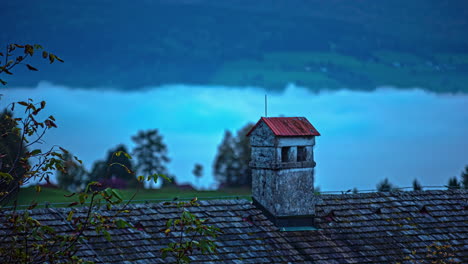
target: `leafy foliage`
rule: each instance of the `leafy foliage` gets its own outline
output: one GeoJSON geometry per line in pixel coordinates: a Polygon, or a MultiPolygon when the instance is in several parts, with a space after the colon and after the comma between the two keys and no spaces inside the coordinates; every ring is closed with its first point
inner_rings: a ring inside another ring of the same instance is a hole
{"type": "Polygon", "coordinates": [[[219,145],[217,155],[215,159],[214,166],[214,174],[216,179],[222,184],[229,186],[233,185],[235,181],[237,174],[237,170],[238,166],[237,161],[234,150],[234,139],[230,131],[225,131],[225,133],[221,144],[219,145]]]}
{"type": "MultiPolygon", "coordinates": [[[[34,200],[29,204],[28,210],[18,210],[16,206],[5,208],[0,206],[0,212],[8,231],[8,235],[0,237],[0,258],[7,263],[81,263],[86,262],[76,256],[77,251],[87,243],[97,237],[103,237],[108,240],[112,239],[108,229],[133,228],[131,224],[117,217],[125,210],[131,199],[117,210],[111,210],[113,206],[123,203],[122,195],[116,190],[105,187],[99,182],[90,182],[82,192],[77,192],[66,196],[71,199],[68,205],[72,209],[65,217],[72,230],[64,232],[56,229],[31,216],[30,211],[36,207],[38,203],[34,200]],[[106,213],[101,213],[103,207],[107,209],[106,213]]],[[[17,162],[12,165],[11,172],[21,164],[33,164],[24,167],[24,176],[13,188],[17,189],[27,183],[44,180],[48,181],[51,174],[57,169],[62,175],[69,175],[70,170],[77,170],[81,176],[81,161],[67,150],[60,147],[55,146],[45,152],[39,148],[32,151],[26,151],[21,159],[22,163],[17,162]]],[[[218,229],[205,224],[206,220],[200,220],[186,210],[182,210],[180,219],[172,222],[176,225],[173,230],[178,230],[182,237],[192,237],[191,241],[185,241],[181,244],[172,244],[168,246],[176,252],[175,256],[180,263],[187,263],[188,257],[195,249],[199,249],[202,253],[214,251],[214,241],[203,238],[196,238],[197,235],[215,238],[218,229]]],[[[10,105],[12,109],[16,104],[25,108],[26,118],[14,118],[15,126],[21,123],[20,129],[14,130],[21,139],[24,146],[34,148],[48,129],[57,127],[53,115],[42,121],[36,119],[36,115],[45,107],[45,102],[36,104],[30,99],[26,102],[20,102],[10,105]]],[[[123,164],[114,161],[108,165],[111,172],[114,165],[136,176],[123,164]]],[[[120,150],[110,156],[115,157],[124,157],[129,161],[132,157],[124,151],[120,150]]],[[[154,174],[147,177],[139,176],[138,181],[151,180],[158,181],[160,174],[154,174]]],[[[14,179],[9,172],[2,172],[1,179],[8,183],[14,179]]],[[[188,203],[177,203],[180,208],[197,205],[195,199],[188,203]]],[[[1,199],[9,196],[11,189],[2,194],[1,199]]],[[[41,191],[39,184],[35,189],[38,195],[41,191]]],[[[10,157],[11,161],[19,158],[10,157]]]]}
{"type": "Polygon", "coordinates": [[[167,147],[163,141],[163,138],[156,129],[152,129],[154,130],[140,131],[139,130],[138,134],[132,137],[133,142],[136,144],[135,148],[133,150],[133,154],[137,160],[136,170],[137,169],[139,173],[146,175],[152,175],[157,173],[159,174],[168,175],[168,171],[166,165],[170,160],[167,155],[167,147]]]}
{"type": "Polygon", "coordinates": [[[466,166],[465,166],[464,170],[461,174],[461,183],[463,187],[463,188],[468,190],[468,165],[466,166]]]}
{"type": "Polygon", "coordinates": [[[251,186],[252,178],[252,174],[249,165],[251,153],[250,142],[246,135],[254,125],[250,123],[239,129],[235,138],[230,131],[225,131],[225,133],[222,141],[218,148],[217,156],[216,156],[214,164],[214,173],[217,180],[223,185],[228,187],[251,186]]]}
{"type": "Polygon", "coordinates": [[[235,143],[235,152],[238,159],[239,164],[239,168],[238,180],[236,185],[243,186],[251,186],[252,182],[252,173],[250,168],[249,163],[251,159],[251,152],[250,139],[245,135],[250,131],[254,124],[248,123],[238,131],[236,136],[235,143]]]}
{"type": "MultiPolygon", "coordinates": [[[[73,209],[66,219],[74,227],[71,232],[60,232],[36,219],[29,214],[29,210],[33,209],[38,205],[34,199],[26,210],[18,210],[14,201],[11,208],[0,207],[1,214],[9,233],[2,237],[0,252],[1,259],[8,263],[48,263],[64,262],[77,263],[81,261],[74,255],[80,246],[79,242],[89,238],[84,233],[91,230],[95,233],[106,236],[106,229],[112,226],[112,217],[104,217],[95,210],[104,203],[108,207],[121,202],[120,197],[111,190],[89,192],[89,186],[86,191],[76,195],[77,200],[70,203],[69,207],[88,205],[86,215],[75,218],[73,209]]],[[[9,106],[12,112],[16,106],[24,109],[25,117],[19,117],[12,119],[14,128],[11,133],[19,137],[19,149],[30,148],[35,150],[8,154],[8,158],[1,160],[13,161],[8,167],[8,171],[1,173],[1,181],[8,183],[17,179],[17,184],[9,185],[9,189],[3,192],[0,197],[1,201],[7,201],[13,193],[21,191],[20,187],[29,183],[38,182],[45,180],[49,183],[49,178],[55,170],[66,173],[66,163],[72,161],[81,164],[80,159],[71,156],[67,150],[57,146],[44,150],[40,148],[36,148],[48,130],[57,127],[54,116],[50,116],[43,120],[38,119],[38,115],[46,106],[45,100],[38,103],[30,100],[13,103],[9,106]],[[15,178],[10,174],[15,172],[19,167],[23,169],[24,173],[21,178],[15,178]]],[[[39,184],[36,188],[36,193],[42,192],[39,184]]]]}
{"type": "MultiPolygon", "coordinates": [[[[7,173],[11,175],[12,179],[8,180],[4,178],[0,178],[0,198],[8,191],[12,191],[9,198],[7,198],[1,202],[5,203],[15,197],[18,190],[19,181],[24,177],[26,170],[23,166],[12,167],[15,163],[14,157],[19,157],[21,162],[21,159],[27,151],[26,147],[21,147],[21,137],[15,132],[20,130],[13,117],[13,113],[5,109],[0,117],[0,173],[7,173]]],[[[31,165],[29,164],[24,164],[25,168],[31,165]]]]}
{"type": "Polygon", "coordinates": [[[203,173],[203,167],[202,165],[197,163],[197,164],[194,165],[194,168],[192,172],[193,173],[195,177],[199,178],[202,177],[203,173]]]}
{"type": "Polygon", "coordinates": [[[416,191],[421,191],[423,190],[422,186],[417,179],[414,179],[413,184],[412,182],[413,188],[413,190],[416,191]]]}
{"type": "Polygon", "coordinates": [[[124,188],[128,186],[135,187],[139,184],[133,170],[133,166],[132,157],[128,153],[126,146],[121,144],[108,151],[105,161],[97,160],[93,165],[93,167],[89,176],[89,181],[98,181],[102,183],[103,187],[124,188]]]}
{"type": "MultiPolygon", "coordinates": [[[[29,64],[25,64],[24,62],[28,57],[32,57],[35,52],[43,50],[42,46],[38,44],[31,45],[29,44],[24,45],[16,44],[8,44],[6,48],[5,54],[0,51],[0,57],[4,57],[4,62],[2,65],[0,62],[0,74],[4,73],[8,75],[14,75],[11,71],[12,68],[20,64],[25,65],[28,70],[34,71],[38,71],[38,69],[34,67],[29,64]],[[22,55],[14,55],[19,50],[23,50],[22,55]]],[[[65,62],[63,60],[54,54],[46,51],[42,51],[42,58],[47,59],[52,63],[56,60],[61,62],[65,62]]],[[[2,79],[0,79],[1,84],[5,85],[8,83],[2,79]]]]}
{"type": "Polygon", "coordinates": [[[460,189],[460,187],[461,187],[459,182],[456,177],[453,177],[449,179],[448,182],[447,188],[450,190],[455,189],[460,189]]]}
{"type": "Polygon", "coordinates": [[[84,190],[88,178],[88,174],[85,169],[83,165],[75,161],[71,153],[63,153],[64,163],[64,171],[57,171],[57,179],[59,187],[63,189],[67,190],[71,192],[79,192],[84,190]]]}
{"type": "Polygon", "coordinates": [[[37,149],[30,151],[24,151],[30,148],[32,148],[42,141],[42,138],[46,131],[57,126],[54,117],[50,116],[43,120],[38,120],[37,116],[46,106],[45,100],[39,103],[34,103],[32,99],[10,104],[10,110],[13,111],[16,106],[23,107],[26,117],[22,118],[21,117],[10,119],[13,129],[5,134],[8,136],[11,134],[17,139],[16,143],[19,144],[17,148],[18,152],[6,154],[4,158],[2,158],[2,162],[6,162],[5,166],[6,170],[1,172],[0,182],[4,185],[11,186],[12,181],[16,183],[6,191],[3,191],[0,197],[0,204],[9,199],[17,192],[19,191],[19,187],[27,184],[33,180],[41,181],[42,180],[48,180],[50,176],[53,172],[50,170],[63,170],[63,165],[61,161],[64,157],[57,150],[55,146],[47,150],[37,149]],[[17,174],[21,167],[23,174],[17,174]],[[36,162],[29,163],[32,158],[36,162]]]}
{"type": "Polygon", "coordinates": [[[163,232],[168,236],[173,236],[176,238],[177,242],[170,243],[167,247],[161,250],[164,259],[169,255],[175,256],[177,263],[189,263],[190,261],[189,255],[196,251],[203,253],[216,253],[216,246],[213,239],[217,237],[221,231],[220,229],[212,226],[206,225],[208,219],[199,219],[186,208],[200,205],[197,202],[197,197],[188,202],[169,202],[165,205],[171,206],[175,206],[181,210],[180,217],[176,219],[169,219],[166,223],[166,228],[163,232]]]}
{"type": "MultiPolygon", "coordinates": [[[[10,263],[59,263],[63,262],[72,263],[79,263],[86,262],[76,256],[76,252],[83,246],[82,242],[91,240],[93,236],[102,236],[110,241],[110,235],[107,230],[111,228],[122,228],[124,225],[116,218],[121,211],[117,211],[111,215],[101,215],[98,210],[104,203],[110,210],[111,206],[122,202],[118,193],[115,190],[107,189],[103,191],[83,192],[76,195],[74,193],[69,196],[75,196],[73,201],[68,206],[74,208],[67,213],[66,220],[73,229],[68,232],[59,231],[52,226],[47,225],[36,219],[31,216],[28,210],[19,211],[15,209],[7,212],[6,223],[9,231],[8,238],[5,237],[0,252],[3,261],[10,263]],[[88,207],[80,207],[86,205],[88,207]]],[[[94,182],[88,185],[87,190],[89,191],[91,186],[99,183],[94,182]]],[[[33,209],[36,204],[32,204],[28,209],[33,209]]],[[[92,263],[89,260],[85,263],[92,263]]]]}
{"type": "MultiPolygon", "coordinates": [[[[123,202],[122,197],[118,191],[110,188],[103,189],[100,182],[90,182],[83,191],[65,196],[73,200],[68,205],[71,209],[65,219],[72,231],[58,230],[31,216],[30,211],[39,204],[33,199],[26,210],[18,210],[16,193],[21,191],[21,187],[29,183],[45,181],[50,184],[49,179],[53,171],[58,171],[62,178],[61,183],[69,186],[78,185],[79,180],[85,173],[82,167],[82,161],[65,149],[55,145],[49,149],[43,149],[38,146],[47,131],[57,127],[55,118],[51,115],[44,119],[39,119],[38,115],[46,106],[46,102],[35,103],[32,99],[25,100],[8,105],[10,111],[14,111],[15,107],[23,107],[25,117],[14,117],[5,110],[1,117],[0,130],[1,134],[0,149],[0,216],[3,226],[7,228],[7,234],[0,236],[0,259],[5,263],[93,263],[79,258],[76,254],[81,247],[94,238],[101,236],[109,241],[112,239],[108,230],[112,228],[133,228],[130,224],[118,218],[119,213],[126,212],[125,208],[132,199],[117,210],[111,210],[113,206],[123,202]],[[106,214],[99,213],[103,206],[108,210],[106,214]],[[2,206],[12,200],[9,207],[2,206]]],[[[13,44],[7,46],[6,63],[0,66],[0,73],[12,74],[10,70],[42,47],[38,45],[21,45],[13,44]],[[16,47],[24,50],[25,55],[16,57],[16,61],[8,61],[16,47]]],[[[131,169],[131,156],[121,147],[112,153],[108,171],[112,174],[119,174],[122,170],[136,180],[134,173],[131,169]]],[[[193,215],[182,212],[182,220],[185,224],[194,223],[194,229],[188,227],[180,233],[191,232],[199,228],[204,229],[196,233],[214,237],[215,228],[204,225],[205,220],[196,219],[193,215]]],[[[200,248],[203,252],[213,249],[213,242],[201,239],[197,241],[191,241],[193,248],[200,248]]],[[[52,63],[56,60],[63,61],[55,55],[44,51],[41,55],[52,63]]],[[[139,176],[137,181],[156,180],[162,175],[154,174],[147,177],[139,176]]],[[[177,254],[178,261],[185,261],[192,250],[185,250],[183,254],[177,254]]],[[[92,170],[99,173],[107,169],[100,164],[92,170]]],[[[42,187],[36,184],[35,190],[39,195],[42,187]]],[[[38,71],[35,67],[25,64],[29,70],[38,71]]],[[[1,84],[7,83],[0,79],[1,84]]]]}
{"type": "Polygon", "coordinates": [[[378,183],[376,187],[379,192],[388,192],[392,191],[397,190],[397,187],[396,187],[392,184],[389,182],[388,178],[385,178],[382,182],[378,183]]]}

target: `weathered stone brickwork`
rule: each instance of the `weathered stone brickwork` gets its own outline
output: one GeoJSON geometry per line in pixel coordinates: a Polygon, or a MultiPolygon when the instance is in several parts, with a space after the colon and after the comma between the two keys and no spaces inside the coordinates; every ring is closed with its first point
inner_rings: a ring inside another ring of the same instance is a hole
{"type": "Polygon", "coordinates": [[[273,133],[266,124],[262,122],[255,129],[251,134],[250,136],[250,140],[251,146],[259,146],[263,147],[270,146],[275,146],[275,136],[273,133]]]}
{"type": "Polygon", "coordinates": [[[261,120],[250,134],[250,138],[252,149],[250,166],[252,170],[252,193],[254,200],[264,207],[273,217],[292,217],[311,216],[315,214],[314,197],[314,169],[315,165],[313,153],[313,147],[315,144],[315,136],[283,137],[275,136],[269,127],[261,120]],[[305,147],[306,155],[305,160],[298,161],[297,156],[297,147],[305,147]],[[288,155],[287,159],[282,157],[283,154],[288,155]]]}
{"type": "Polygon", "coordinates": [[[272,214],[279,217],[288,216],[302,216],[314,214],[313,198],[313,168],[298,168],[296,169],[283,169],[279,170],[263,169],[253,169],[252,174],[253,184],[253,197],[272,214]]]}

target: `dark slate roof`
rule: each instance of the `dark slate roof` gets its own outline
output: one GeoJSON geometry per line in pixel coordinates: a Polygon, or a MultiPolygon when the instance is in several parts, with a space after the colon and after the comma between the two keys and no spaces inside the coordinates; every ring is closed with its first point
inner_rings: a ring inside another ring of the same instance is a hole
{"type": "Polygon", "coordinates": [[[291,244],[305,256],[310,256],[314,263],[389,263],[404,262],[405,258],[425,258],[427,253],[427,247],[434,243],[451,246],[451,249],[461,263],[468,263],[468,191],[448,191],[438,190],[433,191],[378,193],[331,195],[322,195],[316,209],[316,216],[315,224],[319,231],[287,232],[282,234],[291,244]]]}
{"type": "Polygon", "coordinates": [[[320,134],[310,122],[304,117],[262,117],[257,123],[247,134],[248,137],[252,131],[262,122],[265,122],[272,131],[276,136],[320,136],[320,134]]]}
{"type": "MultiPolygon", "coordinates": [[[[315,223],[317,230],[287,232],[278,230],[256,207],[246,200],[219,200],[201,201],[200,206],[189,209],[200,218],[209,218],[211,224],[220,228],[225,232],[217,238],[218,253],[207,255],[194,254],[191,258],[193,263],[362,263],[393,263],[410,258],[420,259],[426,257],[426,247],[435,242],[451,246],[450,250],[460,262],[468,260],[468,234],[467,191],[437,191],[328,195],[318,195],[315,223]]],[[[176,239],[173,235],[166,237],[163,233],[166,219],[178,217],[178,208],[158,204],[131,204],[131,212],[121,216],[139,228],[135,229],[111,229],[112,239],[111,243],[100,237],[92,239],[81,248],[79,255],[99,263],[170,263],[171,259],[161,260],[159,249],[176,239]]],[[[69,208],[33,209],[32,215],[42,222],[63,231],[71,228],[65,220],[69,208]]],[[[0,224],[0,236],[7,234],[3,220],[0,224]]]]}

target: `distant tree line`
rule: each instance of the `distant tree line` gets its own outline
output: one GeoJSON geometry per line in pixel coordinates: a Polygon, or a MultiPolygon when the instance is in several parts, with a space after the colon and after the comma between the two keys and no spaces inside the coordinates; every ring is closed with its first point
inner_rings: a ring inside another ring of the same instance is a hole
{"type": "MultiPolygon", "coordinates": [[[[162,136],[156,128],[145,131],[140,131],[131,138],[135,145],[131,153],[125,145],[120,144],[108,151],[105,159],[95,161],[90,171],[86,170],[83,165],[77,162],[75,157],[70,153],[64,153],[65,171],[57,171],[57,179],[59,187],[72,192],[78,192],[84,190],[88,183],[96,181],[101,183],[103,187],[120,188],[135,188],[140,183],[133,172],[145,175],[162,174],[172,179],[172,182],[163,181],[163,186],[176,184],[175,177],[168,172],[167,165],[170,161],[167,148],[162,136]],[[130,153],[137,159],[133,160],[127,155],[115,155],[119,152],[130,153]],[[108,166],[112,164],[122,164],[117,166],[108,166]]],[[[248,123],[236,132],[235,136],[231,131],[226,130],[217,151],[213,165],[213,173],[221,188],[228,187],[251,187],[252,175],[249,165],[251,153],[250,143],[247,134],[254,124],[248,123]]],[[[0,116],[0,171],[7,171],[9,166],[13,161],[7,159],[14,156],[13,153],[27,153],[27,148],[18,143],[21,139],[14,133],[6,133],[18,129],[11,120],[13,120],[13,113],[5,109],[0,116]]],[[[448,180],[447,189],[468,189],[468,164],[462,172],[459,178],[453,177],[448,180]]],[[[13,181],[0,183],[0,190],[13,189],[12,185],[19,185],[28,164],[23,166],[18,166],[12,173],[13,181]]],[[[375,186],[378,192],[396,191],[401,190],[386,178],[375,186]]],[[[198,179],[203,175],[203,165],[195,164],[192,173],[198,179]]],[[[412,184],[415,191],[423,190],[422,186],[416,178],[412,184]]],[[[355,188],[349,191],[357,194],[358,190],[355,188]]],[[[315,192],[320,192],[318,187],[315,192]]]]}
{"type": "Polygon", "coordinates": [[[142,175],[162,174],[168,176],[167,164],[170,160],[167,153],[167,147],[163,141],[163,137],[159,133],[157,129],[152,129],[145,131],[140,131],[131,139],[136,144],[132,151],[133,152],[129,152],[127,147],[122,144],[117,145],[116,147],[108,151],[105,159],[95,161],[90,172],[87,172],[83,166],[73,161],[71,155],[68,156],[68,164],[66,172],[58,172],[57,179],[59,187],[72,191],[81,191],[90,182],[96,181],[101,183],[104,189],[107,187],[121,189],[130,187],[135,188],[140,183],[135,176],[134,171],[142,175]],[[118,153],[131,153],[136,157],[136,162],[132,160],[129,155],[115,155],[118,153]],[[109,166],[115,164],[118,166],[109,166]]]}
{"type": "MultiPolygon", "coordinates": [[[[468,164],[461,173],[460,176],[460,180],[455,177],[449,178],[446,188],[450,190],[460,189],[464,189],[468,190],[468,164]]],[[[380,182],[376,185],[377,191],[382,192],[398,191],[401,189],[389,182],[388,178],[385,178],[384,180],[380,182]]],[[[423,190],[423,186],[421,185],[417,179],[414,179],[412,186],[414,191],[419,191],[423,190]]]]}
{"type": "Polygon", "coordinates": [[[221,188],[226,187],[251,187],[252,175],[249,165],[251,153],[250,143],[249,138],[245,136],[255,124],[248,123],[238,131],[235,136],[230,131],[226,130],[223,137],[222,141],[218,147],[218,150],[213,165],[213,173],[221,188]]]}
{"type": "MultiPolygon", "coordinates": [[[[250,146],[250,142],[246,134],[250,131],[254,124],[249,123],[237,131],[236,136],[230,131],[226,129],[222,140],[218,147],[218,150],[213,165],[213,173],[221,188],[226,187],[251,187],[252,175],[249,165],[251,152],[250,146]]],[[[449,178],[447,185],[447,189],[468,189],[468,165],[466,165],[458,180],[457,177],[449,178]]],[[[398,191],[402,189],[391,183],[387,177],[376,185],[377,191],[382,192],[398,191]]],[[[420,191],[424,188],[417,179],[413,179],[412,185],[413,191],[420,191]]],[[[347,191],[347,193],[358,193],[359,191],[356,187],[347,191]]],[[[314,192],[320,193],[320,189],[317,185],[314,192]]]]}

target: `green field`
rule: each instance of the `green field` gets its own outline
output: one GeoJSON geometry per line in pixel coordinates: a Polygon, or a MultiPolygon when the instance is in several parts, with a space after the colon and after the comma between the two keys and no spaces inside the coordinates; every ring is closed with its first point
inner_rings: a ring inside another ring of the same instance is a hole
{"type": "Polygon", "coordinates": [[[88,0],[74,1],[72,9],[69,1],[39,1],[2,1],[2,18],[6,21],[15,21],[14,27],[4,27],[0,35],[0,43],[20,42],[41,44],[47,50],[59,55],[66,63],[43,67],[40,55],[30,59],[31,64],[40,67],[40,72],[33,74],[23,67],[15,68],[15,75],[5,79],[14,87],[34,87],[40,79],[69,87],[93,89],[104,87],[131,91],[168,84],[176,84],[256,86],[282,91],[287,83],[293,82],[313,90],[336,89],[371,90],[377,86],[390,85],[402,88],[420,87],[431,92],[453,93],[460,92],[468,93],[467,81],[468,77],[468,19],[465,1],[411,0],[377,1],[373,0],[345,1],[294,0],[288,1],[251,1],[247,4],[236,1],[192,1],[191,5],[184,0],[162,1],[119,1],[118,5],[109,0],[102,1],[88,0]]]}
{"type": "Polygon", "coordinates": [[[382,50],[371,53],[373,55],[362,58],[335,52],[280,52],[264,54],[262,58],[255,60],[244,59],[225,63],[214,75],[211,81],[214,84],[225,84],[239,86],[248,85],[275,88],[281,88],[290,82],[318,91],[325,89],[338,89],[349,88],[359,90],[375,89],[376,86],[389,85],[404,88],[420,87],[436,92],[460,92],[468,90],[468,58],[466,54],[435,54],[429,57],[423,57],[407,53],[382,50]]]}
{"type": "MultiPolygon", "coordinates": [[[[182,190],[172,187],[166,187],[168,188],[156,189],[145,189],[139,190],[133,200],[135,202],[143,202],[147,201],[151,202],[155,202],[167,200],[172,200],[175,198],[182,200],[189,199],[196,197],[199,199],[234,199],[239,198],[250,199],[251,192],[249,188],[229,188],[221,190],[211,191],[182,190]]],[[[49,203],[51,207],[61,207],[66,206],[74,200],[74,197],[68,198],[63,195],[71,194],[63,189],[43,188],[39,194],[36,192],[34,187],[30,187],[21,189],[21,190],[18,196],[18,205],[27,206],[34,200],[40,205],[42,206],[47,203],[49,203]]],[[[130,200],[137,190],[134,189],[126,189],[124,190],[118,190],[124,200],[130,200]]]]}

